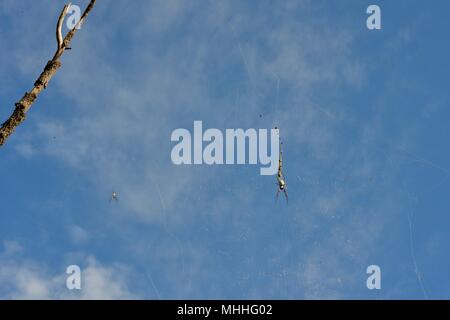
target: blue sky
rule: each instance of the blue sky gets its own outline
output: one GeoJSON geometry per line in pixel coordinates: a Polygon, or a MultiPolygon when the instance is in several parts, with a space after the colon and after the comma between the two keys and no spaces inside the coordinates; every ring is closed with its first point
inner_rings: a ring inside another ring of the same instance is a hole
{"type": "MultiPolygon", "coordinates": [[[[103,1],[98,3],[62,59],[63,66],[29,113],[26,121],[0,150],[1,183],[0,236],[0,298],[102,299],[247,299],[450,299],[448,244],[450,153],[447,149],[450,53],[447,37],[449,4],[445,1],[253,1],[103,1]],[[284,146],[284,168],[291,201],[275,201],[275,177],[259,176],[259,166],[174,166],[170,160],[172,130],[179,128],[192,129],[194,120],[202,120],[205,128],[280,128],[284,146]],[[75,292],[65,289],[65,269],[73,264],[81,266],[83,289],[75,292]],[[366,27],[366,9],[372,3],[382,7],[382,30],[370,32],[366,27]],[[382,290],[366,289],[366,267],[373,264],[381,266],[382,290]],[[108,203],[112,190],[119,194],[118,203],[108,203]]],[[[16,102],[32,84],[55,49],[54,25],[65,2],[0,0],[0,117],[6,120],[16,102]]],[[[84,8],[88,1],[72,2],[84,8]]]]}

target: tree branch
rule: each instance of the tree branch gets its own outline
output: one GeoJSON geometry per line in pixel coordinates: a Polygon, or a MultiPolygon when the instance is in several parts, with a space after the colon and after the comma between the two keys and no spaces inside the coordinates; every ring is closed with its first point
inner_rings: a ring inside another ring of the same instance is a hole
{"type": "Polygon", "coordinates": [[[1,125],[0,132],[0,146],[2,146],[8,138],[21,123],[25,120],[26,114],[39,95],[47,86],[50,80],[61,66],[60,59],[65,50],[69,48],[69,45],[77,31],[95,5],[96,0],[91,0],[85,10],[76,26],[68,32],[64,39],[62,37],[62,25],[71,4],[65,5],[58,19],[56,30],[57,49],[52,60],[48,61],[43,71],[34,84],[33,88],[30,92],[26,92],[20,101],[15,104],[15,109],[9,118],[1,125]]]}
{"type": "Polygon", "coordinates": [[[58,19],[56,31],[57,45],[57,52],[61,47],[62,49],[63,44],[62,29],[63,22],[71,5],[71,3],[70,3],[66,5],[65,5],[58,19]]]}

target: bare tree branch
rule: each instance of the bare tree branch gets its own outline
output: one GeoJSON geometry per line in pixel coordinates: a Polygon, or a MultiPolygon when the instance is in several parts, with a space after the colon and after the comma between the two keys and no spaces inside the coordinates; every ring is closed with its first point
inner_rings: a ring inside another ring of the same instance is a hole
{"type": "Polygon", "coordinates": [[[63,44],[62,29],[63,22],[71,5],[71,3],[65,5],[58,19],[57,27],[56,31],[57,45],[57,52],[61,47],[62,49],[63,44]]]}
{"type": "Polygon", "coordinates": [[[93,8],[97,0],[91,0],[85,10],[76,26],[68,32],[64,39],[62,37],[62,28],[63,22],[67,14],[70,4],[65,5],[59,17],[56,29],[57,49],[52,60],[48,61],[43,71],[34,84],[33,88],[30,92],[26,92],[20,101],[15,104],[15,109],[9,118],[1,125],[0,132],[0,146],[2,146],[8,138],[21,123],[25,120],[26,114],[39,95],[47,86],[50,80],[61,66],[60,59],[65,50],[69,48],[70,43],[77,31],[93,8]]]}

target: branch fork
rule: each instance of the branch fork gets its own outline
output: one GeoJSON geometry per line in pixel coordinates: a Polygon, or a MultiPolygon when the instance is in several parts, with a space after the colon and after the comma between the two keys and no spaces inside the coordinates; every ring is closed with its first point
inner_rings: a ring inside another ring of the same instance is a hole
{"type": "Polygon", "coordinates": [[[96,3],[96,0],[91,0],[75,27],[68,32],[63,39],[62,31],[63,23],[70,7],[71,3],[65,5],[58,19],[57,24],[56,31],[57,49],[53,58],[49,61],[47,63],[39,77],[35,82],[33,88],[30,92],[26,92],[20,101],[15,104],[15,109],[9,118],[1,125],[0,132],[0,147],[1,147],[18,126],[25,120],[26,114],[41,92],[46,89],[50,80],[61,66],[60,59],[64,52],[71,49],[69,46],[74,36],[96,3]]]}

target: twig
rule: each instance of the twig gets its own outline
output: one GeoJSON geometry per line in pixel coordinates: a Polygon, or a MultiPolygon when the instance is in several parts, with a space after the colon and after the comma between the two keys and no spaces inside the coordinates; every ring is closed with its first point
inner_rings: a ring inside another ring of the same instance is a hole
{"type": "Polygon", "coordinates": [[[70,3],[65,5],[58,19],[56,30],[57,49],[52,60],[48,61],[43,71],[34,84],[33,88],[30,92],[26,92],[20,101],[15,104],[15,109],[9,118],[1,125],[0,132],[0,146],[2,146],[8,138],[21,123],[25,120],[26,114],[39,95],[47,86],[50,80],[61,66],[60,58],[66,49],[69,49],[69,45],[77,31],[95,5],[96,0],[91,0],[85,10],[76,26],[68,32],[64,39],[62,36],[62,25],[71,4],[70,3]]]}
{"type": "Polygon", "coordinates": [[[70,3],[66,5],[65,5],[58,19],[57,27],[56,31],[57,45],[57,53],[63,46],[62,28],[63,22],[71,5],[71,3],[70,3]]]}

